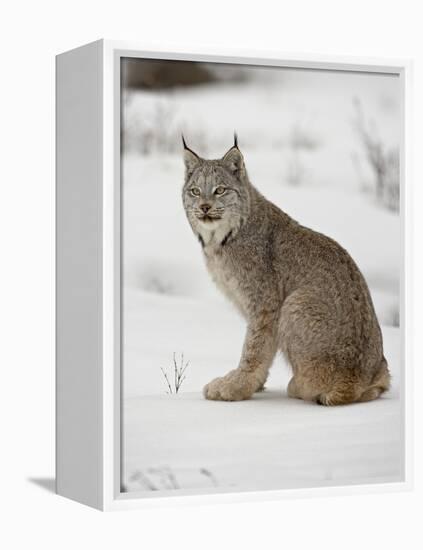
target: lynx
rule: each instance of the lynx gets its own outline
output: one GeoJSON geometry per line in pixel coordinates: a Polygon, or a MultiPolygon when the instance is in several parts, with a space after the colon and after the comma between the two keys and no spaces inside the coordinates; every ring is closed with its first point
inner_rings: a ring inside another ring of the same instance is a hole
{"type": "Polygon", "coordinates": [[[322,405],[336,405],[373,400],[389,389],[390,375],[383,351],[382,335],[368,287],[361,272],[348,253],[335,240],[301,225],[263,196],[249,181],[243,156],[235,136],[234,144],[222,158],[217,160],[203,159],[188,147],[183,137],[185,172],[183,203],[188,220],[201,245],[208,271],[216,284],[247,320],[247,329],[239,366],[224,376],[213,380],[204,387],[204,397],[213,400],[235,401],[248,399],[263,388],[276,353],[281,350],[291,367],[293,375],[287,387],[287,396],[316,402],[322,405]]]}

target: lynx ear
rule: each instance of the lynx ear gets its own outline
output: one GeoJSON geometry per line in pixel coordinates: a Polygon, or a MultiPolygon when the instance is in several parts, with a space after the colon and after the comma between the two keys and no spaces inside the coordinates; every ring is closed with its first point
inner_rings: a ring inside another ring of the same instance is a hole
{"type": "Polygon", "coordinates": [[[238,148],[236,136],[235,134],[235,143],[233,147],[225,154],[222,160],[229,170],[235,175],[239,175],[244,167],[244,161],[243,156],[241,152],[238,148]]]}
{"type": "Polygon", "coordinates": [[[201,161],[200,157],[193,151],[187,146],[183,134],[182,137],[182,141],[184,149],[183,156],[184,154],[184,161],[187,175],[191,174],[201,161]]]}

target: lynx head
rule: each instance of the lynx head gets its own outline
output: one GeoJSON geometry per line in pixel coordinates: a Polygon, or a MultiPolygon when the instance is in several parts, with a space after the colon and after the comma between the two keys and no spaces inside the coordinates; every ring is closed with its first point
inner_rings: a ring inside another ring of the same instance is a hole
{"type": "Polygon", "coordinates": [[[242,154],[238,147],[237,138],[235,134],[234,144],[222,158],[214,160],[203,159],[188,147],[183,137],[185,172],[185,181],[183,189],[183,202],[187,216],[193,230],[204,245],[209,239],[224,240],[230,233],[233,237],[248,217],[249,209],[249,195],[250,187],[242,154]]]}

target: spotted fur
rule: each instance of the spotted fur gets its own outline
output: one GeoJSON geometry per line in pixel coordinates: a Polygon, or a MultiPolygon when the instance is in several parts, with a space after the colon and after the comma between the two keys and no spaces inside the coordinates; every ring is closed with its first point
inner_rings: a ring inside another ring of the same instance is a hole
{"type": "Polygon", "coordinates": [[[205,386],[204,395],[208,399],[233,401],[247,399],[263,387],[277,350],[282,351],[292,367],[293,377],[287,388],[289,397],[311,400],[323,405],[336,405],[374,399],[389,388],[390,374],[383,353],[382,335],[367,285],[360,271],[348,253],[334,240],[299,224],[262,195],[249,181],[243,156],[236,143],[221,159],[205,160],[189,149],[184,141],[185,182],[183,189],[183,203],[191,228],[201,243],[206,264],[212,279],[246,319],[247,331],[238,367],[225,376],[215,379],[205,386]]]}

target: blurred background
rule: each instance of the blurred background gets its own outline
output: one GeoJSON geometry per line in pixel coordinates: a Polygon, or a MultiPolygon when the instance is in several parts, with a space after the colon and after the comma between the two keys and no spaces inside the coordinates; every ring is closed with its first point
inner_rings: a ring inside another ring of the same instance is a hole
{"type": "Polygon", "coordinates": [[[399,158],[400,110],[398,80],[396,76],[334,71],[300,70],[174,61],[127,59],[122,62],[123,115],[122,140],[124,152],[145,155],[157,153],[173,153],[180,150],[180,135],[183,130],[191,143],[205,155],[228,146],[235,126],[247,150],[274,152],[283,157],[285,172],[280,172],[282,183],[293,185],[316,183],[331,183],[338,186],[347,185],[375,196],[382,206],[397,212],[399,207],[399,158]],[[336,153],[342,156],[337,159],[327,156],[336,153]]]}

